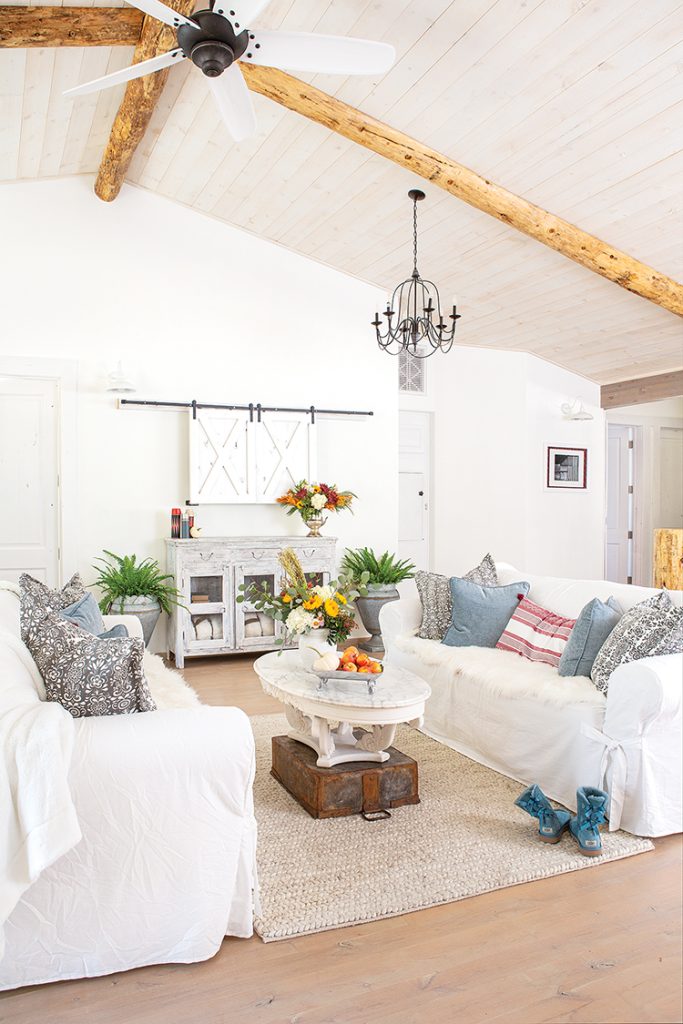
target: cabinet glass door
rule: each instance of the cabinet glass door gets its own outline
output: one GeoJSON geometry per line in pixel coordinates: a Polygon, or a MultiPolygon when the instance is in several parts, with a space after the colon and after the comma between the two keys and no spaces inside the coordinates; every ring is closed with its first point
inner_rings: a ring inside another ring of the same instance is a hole
{"type": "Polygon", "coordinates": [[[183,586],[184,620],[185,646],[188,653],[195,653],[230,648],[234,646],[232,633],[230,609],[232,603],[229,577],[227,573],[188,570],[183,586]]]}
{"type": "Polygon", "coordinates": [[[251,587],[261,591],[264,587],[273,594],[280,585],[282,570],[278,563],[269,561],[255,565],[241,565],[236,567],[236,591],[238,595],[244,594],[245,598],[244,602],[235,605],[236,611],[236,642],[238,647],[250,648],[275,647],[283,631],[282,623],[278,622],[255,608],[253,598],[249,593],[251,587]],[[238,589],[244,584],[244,591],[238,589]]]}

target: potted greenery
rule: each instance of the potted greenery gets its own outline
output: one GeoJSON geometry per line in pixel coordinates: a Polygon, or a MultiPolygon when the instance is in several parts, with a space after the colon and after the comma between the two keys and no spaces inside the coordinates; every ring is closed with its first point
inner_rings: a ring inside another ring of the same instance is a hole
{"type": "Polygon", "coordinates": [[[383,649],[379,619],[379,613],[384,605],[399,598],[396,584],[414,576],[415,565],[405,560],[397,560],[396,555],[385,552],[378,558],[372,549],[363,548],[354,550],[347,550],[342,561],[342,569],[351,579],[356,580],[363,575],[367,580],[368,595],[356,598],[355,603],[362,619],[363,625],[370,635],[370,640],[364,645],[366,649],[375,652],[383,649]]]}
{"type": "Polygon", "coordinates": [[[100,573],[94,583],[101,589],[102,596],[99,605],[103,615],[112,612],[135,615],[141,622],[145,644],[148,645],[157,622],[162,611],[169,613],[172,605],[179,605],[179,592],[169,581],[174,577],[162,574],[158,562],[150,558],[137,562],[136,555],[120,556],[105,550],[106,558],[95,559],[103,566],[92,566],[100,573]]]}

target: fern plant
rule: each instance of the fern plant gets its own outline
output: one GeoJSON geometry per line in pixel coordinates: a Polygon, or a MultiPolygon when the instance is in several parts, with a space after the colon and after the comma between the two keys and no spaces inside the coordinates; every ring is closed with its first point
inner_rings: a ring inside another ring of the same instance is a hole
{"type": "Polygon", "coordinates": [[[161,572],[158,562],[149,557],[138,563],[135,555],[120,556],[105,550],[106,558],[95,559],[103,565],[93,567],[99,573],[94,585],[99,587],[103,595],[98,605],[103,614],[109,613],[118,601],[118,610],[122,612],[126,598],[138,596],[144,596],[157,601],[164,612],[169,613],[173,605],[180,606],[180,593],[169,581],[174,577],[161,572]]]}
{"type": "Polygon", "coordinates": [[[397,560],[396,556],[386,551],[378,558],[373,550],[366,547],[353,550],[347,549],[342,562],[342,568],[352,579],[358,579],[365,573],[368,585],[393,585],[414,576],[415,565],[407,560],[397,560]]]}

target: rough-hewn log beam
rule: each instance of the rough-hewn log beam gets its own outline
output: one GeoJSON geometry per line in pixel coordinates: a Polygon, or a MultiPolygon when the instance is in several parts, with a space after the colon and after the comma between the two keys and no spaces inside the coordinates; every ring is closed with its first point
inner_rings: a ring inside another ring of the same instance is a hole
{"type": "MultiPolygon", "coordinates": [[[[99,198],[108,202],[114,200],[119,193],[132,158],[147,128],[156,104],[168,78],[169,68],[129,82],[112,127],[109,138],[96,180],[95,191],[99,198]]],[[[134,64],[167,52],[176,45],[175,31],[149,16],[143,19],[141,34],[133,57],[134,64]]],[[[191,14],[195,6],[195,0],[167,0],[168,6],[186,15],[191,14]]]]}
{"type": "Polygon", "coordinates": [[[0,48],[15,48],[72,46],[76,47],[95,46],[136,45],[140,36],[144,15],[133,7],[116,8],[58,7],[0,7],[0,48]]]}
{"type": "Polygon", "coordinates": [[[601,386],[601,405],[603,409],[609,409],[651,402],[673,397],[683,396],[683,370],[676,370],[667,373],[623,381],[601,386]]]}
{"type": "Polygon", "coordinates": [[[269,68],[252,66],[244,62],[241,66],[250,89],[261,94],[396,163],[480,210],[511,226],[618,285],[683,317],[683,285],[664,275],[585,231],[505,189],[444,155],[423,145],[414,139],[329,95],[283,72],[269,68]]]}

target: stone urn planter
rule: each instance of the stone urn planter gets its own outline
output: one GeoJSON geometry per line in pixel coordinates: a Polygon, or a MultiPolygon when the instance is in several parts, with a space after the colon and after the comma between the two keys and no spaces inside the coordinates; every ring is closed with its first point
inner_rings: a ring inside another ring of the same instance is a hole
{"type": "Polygon", "coordinates": [[[387,603],[398,600],[400,596],[395,585],[368,584],[368,594],[364,597],[355,598],[355,606],[362,620],[362,624],[370,635],[369,641],[363,641],[359,644],[365,651],[376,652],[384,650],[379,621],[379,615],[382,608],[387,603]]]}
{"type": "Polygon", "coordinates": [[[141,622],[145,646],[148,647],[155,627],[161,614],[159,602],[144,595],[138,595],[115,600],[110,613],[136,616],[141,622]]]}

